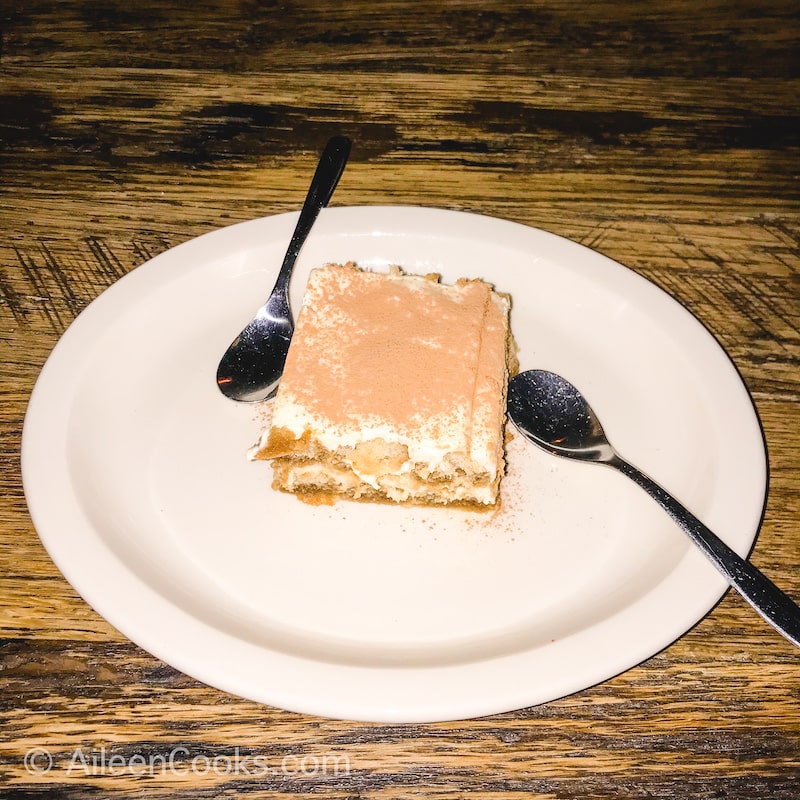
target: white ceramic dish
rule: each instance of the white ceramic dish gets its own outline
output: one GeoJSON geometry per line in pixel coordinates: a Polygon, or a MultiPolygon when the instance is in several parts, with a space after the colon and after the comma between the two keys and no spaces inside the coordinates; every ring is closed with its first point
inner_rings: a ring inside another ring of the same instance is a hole
{"type": "MultiPolygon", "coordinates": [[[[165,661],[201,681],[257,701],[313,714],[372,721],[429,721],[485,715],[545,702],[600,682],[648,658],[680,636],[712,608],[726,589],[725,581],[642,491],[612,471],[551,457],[516,437],[511,443],[501,511],[491,514],[346,503],[317,508],[271,490],[269,464],[247,462],[244,453],[259,431],[254,407],[224,399],[213,381],[219,356],[269,291],[296,219],[292,213],[235,225],[185,243],[145,263],[107,290],[82,313],[58,343],[40,376],[30,402],[23,436],[23,477],[32,519],[52,559],[84,598],[127,637],[165,661]]],[[[590,250],[545,232],[479,215],[409,207],[325,209],[301,255],[293,281],[293,305],[298,308],[309,269],[329,261],[353,260],[379,270],[394,262],[413,272],[439,271],[446,280],[482,276],[513,297],[512,323],[523,368],[550,368],[569,378],[587,395],[620,452],[658,479],[742,556],[754,543],[765,503],[767,467],[761,430],[750,397],[729,358],[701,324],[669,296],[628,269],[590,250]]]]}

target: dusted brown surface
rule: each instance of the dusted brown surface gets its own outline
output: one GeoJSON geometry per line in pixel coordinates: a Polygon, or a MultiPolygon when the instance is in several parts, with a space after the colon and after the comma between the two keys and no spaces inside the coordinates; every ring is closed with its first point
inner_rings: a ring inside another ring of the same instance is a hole
{"type": "Polygon", "coordinates": [[[276,414],[284,395],[302,406],[306,413],[329,429],[359,431],[363,422],[389,425],[404,438],[414,438],[416,430],[432,425],[431,435],[461,438],[468,451],[476,396],[491,381],[498,398],[504,369],[507,332],[502,308],[493,303],[491,286],[477,279],[450,286],[417,276],[366,271],[350,266],[325,266],[311,274],[276,401],[276,414]],[[447,430],[455,420],[459,427],[452,434],[447,430]]]}
{"type": "Polygon", "coordinates": [[[0,619],[0,795],[15,798],[265,796],[319,794],[336,798],[461,797],[468,793],[499,800],[586,798],[796,798],[800,767],[799,653],[730,592],[704,621],[667,649],[612,681],[543,706],[475,721],[413,726],[368,725],[311,718],[249,703],[192,681],[122,638],[78,597],[49,560],[33,530],[22,495],[18,453],[26,399],[48,353],[73,317],[107,286],[154,254],[219,225],[299,208],[319,149],[332,132],[354,137],[353,155],[333,204],[404,203],[464,209],[508,218],[570,237],[617,259],[664,288],[699,317],[734,358],[758,406],[770,455],[771,485],[764,523],[751,559],[796,598],[800,596],[800,429],[797,412],[800,395],[800,194],[798,20],[797,3],[470,2],[357,2],[345,3],[20,3],[0,9],[0,306],[3,402],[0,619]],[[97,758],[163,755],[182,747],[175,770],[150,776],[66,771],[76,747],[97,758]],[[231,757],[264,755],[277,770],[269,775],[194,773],[186,768],[193,757],[231,757]],[[349,772],[280,771],[284,757],[346,756],[349,772]],[[55,767],[44,776],[27,773],[22,758],[32,746],[51,750],[55,767]]]}

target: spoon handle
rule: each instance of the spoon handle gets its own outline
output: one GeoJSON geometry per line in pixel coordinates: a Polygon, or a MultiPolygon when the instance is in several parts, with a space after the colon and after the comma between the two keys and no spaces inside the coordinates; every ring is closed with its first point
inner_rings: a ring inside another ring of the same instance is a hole
{"type": "Polygon", "coordinates": [[[303,205],[273,290],[287,291],[292,269],[302,247],[321,209],[327,205],[338,183],[347,162],[351,148],[351,140],[343,136],[334,136],[327,143],[322,153],[303,205]]]}
{"type": "Polygon", "coordinates": [[[607,461],[608,465],[614,467],[630,478],[649,494],[663,508],[714,564],[717,568],[759,614],[795,645],[800,646],[800,607],[786,594],[776,586],[759,570],[748,561],[743,559],[673,497],[648,476],[621,458],[617,456],[607,461]]]}

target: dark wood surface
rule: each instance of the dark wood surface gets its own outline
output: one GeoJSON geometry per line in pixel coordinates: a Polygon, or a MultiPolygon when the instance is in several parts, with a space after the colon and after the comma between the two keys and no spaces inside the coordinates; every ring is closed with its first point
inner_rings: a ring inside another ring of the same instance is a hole
{"type": "Polygon", "coordinates": [[[0,531],[0,792],[4,797],[228,797],[320,794],[336,798],[461,797],[469,793],[497,800],[583,798],[797,798],[800,781],[800,674],[797,649],[765,625],[733,592],[678,642],[617,678],[556,702],[484,719],[409,726],[368,724],[313,718],[248,702],[195,682],[130,643],[84,603],[47,557],[27,513],[18,465],[23,416],[38,371],[72,318],[114,281],[160,251],[221,225],[298,208],[319,148],[333,132],[354,138],[353,158],[333,205],[410,204],[462,209],[504,217],[567,236],[612,257],[656,283],[696,314],[730,353],[757,402],[769,451],[772,486],[753,561],[796,598],[800,596],[800,427],[797,410],[800,393],[800,75],[797,2],[417,2],[383,0],[347,2],[5,2],[0,6],[0,317],[2,456],[0,531]],[[271,774],[204,775],[181,768],[194,757],[233,756],[268,758],[271,774]],[[112,774],[107,759],[166,755],[185,747],[179,769],[154,775],[112,774]],[[282,758],[333,756],[342,759],[326,770],[280,771],[282,758]],[[27,771],[22,758],[36,746],[52,753],[55,767],[42,775],[27,771]],[[94,772],[66,767],[77,748],[102,762],[94,772]]]}

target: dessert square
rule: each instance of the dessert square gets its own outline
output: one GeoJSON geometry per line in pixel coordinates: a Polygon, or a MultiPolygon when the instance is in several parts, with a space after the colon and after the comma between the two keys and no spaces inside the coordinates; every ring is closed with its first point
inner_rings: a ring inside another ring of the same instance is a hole
{"type": "Polygon", "coordinates": [[[339,498],[441,505],[456,504],[485,508],[495,506],[504,469],[504,429],[511,340],[509,329],[510,300],[484,281],[461,279],[453,285],[440,284],[438,276],[409,275],[394,267],[387,273],[365,271],[351,264],[326,266],[312,270],[268,426],[249,455],[254,460],[272,460],[273,488],[293,493],[310,502],[327,502],[339,498]]]}

